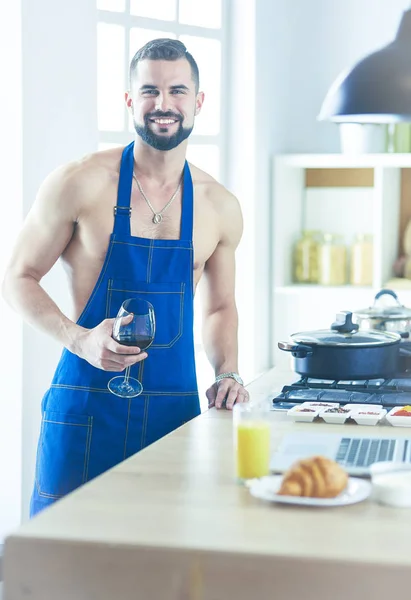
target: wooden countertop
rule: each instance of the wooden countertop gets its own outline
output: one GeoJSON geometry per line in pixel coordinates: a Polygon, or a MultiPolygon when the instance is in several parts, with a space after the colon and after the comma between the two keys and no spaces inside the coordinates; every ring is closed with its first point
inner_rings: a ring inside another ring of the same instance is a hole
{"type": "MultiPolygon", "coordinates": [[[[409,510],[383,507],[369,500],[353,506],[325,509],[270,505],[252,498],[246,489],[234,481],[231,412],[212,409],[78,490],[22,526],[6,540],[4,566],[5,600],[132,599],[163,600],[249,600],[254,596],[265,598],[317,600],[359,600],[369,596],[374,600],[386,600],[387,594],[408,593],[411,562],[411,519],[409,510]]],[[[274,368],[247,387],[253,400],[263,399],[295,379],[295,374],[278,372],[274,368]]],[[[320,431],[366,431],[373,435],[411,435],[407,428],[338,426],[320,423],[311,425],[320,431]]],[[[306,430],[310,425],[292,423],[281,413],[272,412],[273,442],[278,443],[283,433],[290,428],[306,430]]]]}

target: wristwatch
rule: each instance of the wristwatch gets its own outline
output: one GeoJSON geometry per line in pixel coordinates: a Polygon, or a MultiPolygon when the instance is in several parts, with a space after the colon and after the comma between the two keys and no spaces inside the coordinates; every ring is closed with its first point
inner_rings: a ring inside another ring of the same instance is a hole
{"type": "Polygon", "coordinates": [[[244,383],[242,379],[238,373],[232,372],[225,372],[227,373],[222,373],[217,376],[214,383],[218,383],[220,381],[225,378],[231,378],[233,379],[243,387],[244,383]]]}

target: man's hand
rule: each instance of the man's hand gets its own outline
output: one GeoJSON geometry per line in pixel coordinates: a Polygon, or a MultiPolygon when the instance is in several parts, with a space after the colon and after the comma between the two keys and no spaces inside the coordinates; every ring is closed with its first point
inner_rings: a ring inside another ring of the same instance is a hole
{"type": "MultiPolygon", "coordinates": [[[[147,353],[141,352],[140,348],[122,345],[115,341],[112,336],[113,324],[115,319],[106,319],[93,329],[84,329],[78,336],[73,344],[71,351],[87,361],[93,366],[106,371],[112,371],[116,372],[123,371],[126,367],[130,366],[147,358],[147,353]]],[[[124,316],[122,323],[126,324],[132,321],[133,315],[124,316]]]]}
{"type": "Polygon", "coordinates": [[[243,403],[249,401],[249,395],[246,389],[238,383],[232,378],[227,377],[216,383],[215,383],[207,390],[206,394],[208,401],[208,408],[215,406],[218,410],[225,406],[226,410],[232,410],[235,403],[243,403]]]}

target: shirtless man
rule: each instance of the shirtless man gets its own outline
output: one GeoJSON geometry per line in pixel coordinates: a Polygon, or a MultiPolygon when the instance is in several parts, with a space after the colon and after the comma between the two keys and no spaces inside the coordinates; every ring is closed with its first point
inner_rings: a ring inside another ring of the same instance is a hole
{"type": "Polygon", "coordinates": [[[42,421],[31,510],[33,514],[200,413],[194,358],[193,325],[193,295],[201,276],[204,296],[203,334],[206,353],[215,370],[216,380],[207,391],[209,406],[232,408],[235,403],[249,400],[237,371],[237,313],[234,296],[235,250],[242,235],[242,217],[238,201],[212,177],[185,161],[188,139],[205,97],[199,90],[198,66],[180,41],[163,39],[150,42],[137,52],[130,65],[130,89],[124,96],[136,128],[135,140],[129,146],[100,152],[57,169],[46,178],[18,239],[3,285],[5,298],[31,324],[57,339],[64,347],[56,373],[42,403],[42,421]],[[112,337],[113,320],[124,299],[141,296],[153,304],[156,317],[156,337],[148,352],[117,343],[112,337]],[[75,309],[73,320],[66,317],[39,284],[60,256],[69,278],[75,309]],[[140,397],[120,398],[107,389],[109,379],[129,366],[144,386],[140,397]]]}

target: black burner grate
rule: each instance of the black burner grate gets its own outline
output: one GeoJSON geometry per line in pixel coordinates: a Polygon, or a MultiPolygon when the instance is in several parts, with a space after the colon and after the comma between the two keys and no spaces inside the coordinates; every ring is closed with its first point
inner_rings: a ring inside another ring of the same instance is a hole
{"type": "Polygon", "coordinates": [[[308,401],[337,402],[341,404],[357,403],[366,404],[377,404],[389,409],[395,406],[403,406],[411,404],[411,378],[380,379],[359,381],[340,381],[320,380],[304,377],[290,385],[284,386],[281,393],[272,400],[275,407],[282,408],[287,408],[292,405],[308,401]]]}

